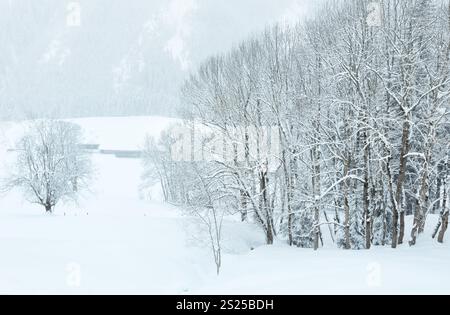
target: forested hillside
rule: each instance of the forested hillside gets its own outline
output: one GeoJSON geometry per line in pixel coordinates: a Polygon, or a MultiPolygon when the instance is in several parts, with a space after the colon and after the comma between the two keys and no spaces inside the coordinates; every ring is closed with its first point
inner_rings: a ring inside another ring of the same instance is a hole
{"type": "Polygon", "coordinates": [[[115,0],[0,0],[0,119],[23,118],[33,118],[45,115],[53,117],[139,115],[176,115],[179,104],[179,90],[190,69],[208,55],[225,49],[249,33],[263,28],[266,23],[293,18],[293,14],[300,16],[309,6],[305,0],[249,0],[245,1],[177,0],[135,0],[131,1],[115,0]]]}

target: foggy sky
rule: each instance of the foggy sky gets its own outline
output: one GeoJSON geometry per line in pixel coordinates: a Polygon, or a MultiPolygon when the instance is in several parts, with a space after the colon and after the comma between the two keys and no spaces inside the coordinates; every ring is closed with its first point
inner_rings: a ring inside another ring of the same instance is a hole
{"type": "Polygon", "coordinates": [[[183,79],[205,58],[212,54],[228,50],[235,43],[277,21],[294,22],[309,13],[317,0],[86,0],[72,1],[50,0],[0,0],[0,118],[12,118],[23,116],[30,118],[50,113],[54,116],[135,115],[154,114],[174,114],[179,101],[178,92],[183,79]]]}

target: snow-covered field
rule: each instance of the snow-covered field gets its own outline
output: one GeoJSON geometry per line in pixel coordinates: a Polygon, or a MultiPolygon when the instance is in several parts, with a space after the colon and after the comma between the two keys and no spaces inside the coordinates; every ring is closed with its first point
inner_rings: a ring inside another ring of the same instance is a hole
{"type": "MultiPolygon", "coordinates": [[[[143,193],[139,190],[141,171],[140,160],[120,159],[106,155],[93,155],[96,173],[92,190],[84,195],[79,205],[59,205],[54,215],[46,215],[43,209],[25,202],[16,191],[0,197],[0,293],[63,294],[313,294],[317,293],[334,294],[417,294],[450,294],[450,240],[444,245],[438,245],[429,236],[438,218],[428,220],[427,232],[419,240],[417,247],[411,249],[406,245],[396,250],[388,248],[376,248],[370,251],[344,251],[326,247],[318,251],[290,248],[281,242],[273,246],[264,246],[263,235],[252,225],[238,223],[231,219],[225,225],[225,254],[221,276],[217,277],[211,254],[206,245],[199,241],[200,232],[193,219],[182,215],[178,209],[161,203],[159,188],[143,193]]],[[[103,149],[139,150],[146,133],[156,135],[174,120],[154,118],[97,118],[76,120],[86,130],[88,142],[100,144],[103,149]]],[[[2,123],[0,127],[0,176],[4,175],[9,155],[6,151],[21,130],[18,125],[2,123]]]]}
{"type": "MultiPolygon", "coordinates": [[[[427,231],[415,249],[405,245],[396,250],[388,248],[375,248],[369,251],[345,251],[332,248],[325,248],[315,252],[306,249],[294,249],[282,244],[271,247],[263,246],[244,256],[227,256],[224,263],[225,267],[220,278],[202,286],[198,293],[209,294],[322,294],[450,294],[450,247],[448,243],[442,246],[438,245],[430,239],[431,229],[427,231]]],[[[437,218],[434,218],[428,228],[437,223],[437,218]]]]}

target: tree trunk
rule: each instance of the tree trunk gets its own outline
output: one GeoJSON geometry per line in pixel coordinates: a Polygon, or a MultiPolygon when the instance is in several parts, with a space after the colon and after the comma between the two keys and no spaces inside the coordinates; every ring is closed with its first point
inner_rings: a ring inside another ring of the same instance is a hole
{"type": "Polygon", "coordinates": [[[241,213],[241,220],[242,222],[246,222],[248,218],[248,200],[249,196],[247,192],[243,189],[242,188],[240,192],[241,200],[241,208],[242,206],[241,213]]]}
{"type": "MultiPolygon", "coordinates": [[[[247,203],[245,191],[244,189],[240,189],[239,194],[240,201],[240,205],[241,221],[244,222],[247,220],[247,203]]],[[[237,170],[240,166],[239,161],[239,156],[238,147],[236,143],[233,143],[233,157],[234,165],[237,170]]]]}
{"type": "MultiPolygon", "coordinates": [[[[288,212],[288,235],[289,245],[292,246],[293,244],[293,221],[294,217],[292,209],[292,201],[293,197],[292,184],[292,177],[289,172],[293,170],[288,171],[288,164],[286,151],[287,150],[283,149],[282,154],[282,160],[286,189],[287,208],[288,212]]],[[[291,166],[291,163],[289,163],[289,166],[291,166]]]]}
{"type": "MultiPolygon", "coordinates": [[[[350,238],[350,212],[348,196],[349,187],[348,186],[347,180],[345,180],[343,184],[344,206],[344,227],[345,249],[348,249],[347,250],[351,249],[350,238]]],[[[345,160],[344,172],[344,176],[348,176],[349,170],[349,166],[350,162],[348,159],[346,162],[345,160]]]]}
{"type": "Polygon", "coordinates": [[[449,213],[447,210],[442,218],[442,220],[441,231],[439,232],[438,241],[440,243],[444,243],[445,232],[447,232],[448,226],[448,219],[449,213]]]}
{"type": "Polygon", "coordinates": [[[423,232],[427,201],[427,193],[429,188],[428,185],[428,161],[425,161],[424,173],[422,179],[419,195],[415,209],[414,216],[414,223],[413,228],[411,234],[411,239],[409,243],[410,246],[414,246],[416,243],[418,234],[423,232]]]}
{"type": "Polygon", "coordinates": [[[44,205],[47,213],[52,213],[53,211],[52,206],[48,204],[46,204],[44,205]]]}
{"type": "Polygon", "coordinates": [[[405,121],[403,125],[402,143],[402,147],[400,155],[400,166],[398,179],[397,183],[396,200],[397,207],[399,207],[400,217],[400,227],[398,239],[398,244],[403,244],[405,225],[405,213],[401,203],[403,192],[403,188],[406,177],[407,165],[407,155],[410,149],[410,124],[409,117],[405,117],[405,121]]]}
{"type": "MultiPolygon", "coordinates": [[[[439,243],[443,243],[445,234],[448,228],[449,212],[447,208],[448,199],[447,184],[447,174],[444,180],[444,187],[443,206],[442,211],[443,215],[441,217],[441,229],[439,233],[438,240],[439,243]]],[[[448,166],[448,161],[446,166],[447,168],[448,166]]]]}
{"type": "Polygon", "coordinates": [[[383,219],[383,227],[382,242],[382,246],[385,246],[387,242],[387,215],[386,202],[384,199],[382,203],[383,219]]]}
{"type": "Polygon", "coordinates": [[[386,173],[388,178],[388,182],[389,194],[391,202],[393,219],[392,230],[392,243],[391,245],[393,249],[397,248],[398,242],[398,224],[399,216],[398,207],[394,194],[393,183],[393,179],[391,169],[391,158],[389,158],[386,164],[386,173]]]}
{"type": "Polygon", "coordinates": [[[263,213],[265,217],[266,233],[266,241],[268,245],[272,245],[274,241],[273,224],[269,208],[269,204],[267,191],[268,185],[267,171],[267,167],[263,166],[260,171],[260,195],[261,193],[260,201],[260,205],[261,213],[263,213]]]}
{"type": "Polygon", "coordinates": [[[401,209],[400,214],[400,221],[399,230],[398,243],[399,245],[403,244],[404,237],[405,231],[405,213],[404,209],[401,209]]]}
{"type": "Polygon", "coordinates": [[[72,184],[73,190],[74,192],[78,192],[78,178],[76,177],[72,179],[72,184]]]}
{"type": "Polygon", "coordinates": [[[288,217],[288,229],[289,245],[292,246],[293,244],[293,216],[292,207],[291,202],[292,204],[291,195],[291,194],[288,187],[287,198],[288,217]]]}
{"type": "MultiPolygon", "coordinates": [[[[247,123],[246,123],[244,133],[244,155],[246,166],[247,169],[250,169],[250,148],[249,139],[250,141],[248,128],[247,123]]],[[[248,198],[250,198],[249,194],[247,190],[242,189],[241,192],[241,201],[242,209],[241,218],[242,222],[243,222],[247,221],[248,217],[248,198]]],[[[247,122],[248,121],[247,112],[247,107],[245,107],[245,121],[247,122]]],[[[246,170],[246,176],[248,171],[246,170]]]]}
{"type": "Polygon", "coordinates": [[[365,245],[366,249],[371,249],[371,223],[372,219],[371,218],[369,209],[370,205],[369,194],[369,146],[367,136],[367,132],[364,132],[364,146],[365,144],[364,153],[364,174],[363,197],[364,218],[365,222],[365,245]]]}
{"type": "Polygon", "coordinates": [[[318,148],[314,147],[311,153],[312,157],[313,169],[312,183],[314,203],[314,250],[318,250],[319,246],[320,236],[320,204],[319,206],[320,198],[320,154],[318,148]]]}
{"type": "MultiPolygon", "coordinates": [[[[442,180],[442,176],[441,173],[443,172],[444,168],[444,163],[440,162],[437,168],[437,170],[438,176],[437,174],[436,189],[435,196],[434,200],[439,200],[441,197],[442,180]]],[[[433,213],[435,213],[438,211],[440,204],[440,202],[436,202],[433,208],[433,213]]]]}
{"type": "Polygon", "coordinates": [[[444,241],[445,234],[448,228],[449,214],[449,210],[448,212],[447,210],[442,219],[441,229],[439,233],[438,240],[439,243],[443,243],[444,241]]]}
{"type": "Polygon", "coordinates": [[[266,241],[267,245],[273,245],[274,241],[274,237],[273,226],[270,220],[269,221],[266,236],[266,241]]]}

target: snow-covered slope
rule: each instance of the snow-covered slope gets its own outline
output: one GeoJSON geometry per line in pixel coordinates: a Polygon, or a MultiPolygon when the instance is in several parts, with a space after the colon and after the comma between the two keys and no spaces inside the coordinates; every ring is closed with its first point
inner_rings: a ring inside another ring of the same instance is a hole
{"type": "MultiPolygon", "coordinates": [[[[193,293],[233,294],[354,293],[368,294],[401,293],[450,293],[450,245],[437,245],[429,236],[437,218],[433,217],[428,221],[427,230],[414,249],[405,245],[398,249],[376,248],[370,251],[343,251],[328,247],[315,252],[305,249],[290,248],[279,242],[273,246],[264,246],[264,237],[255,226],[227,220],[225,227],[225,254],[221,276],[217,278],[211,254],[206,245],[200,241],[201,232],[192,218],[182,215],[178,209],[161,203],[158,187],[145,196],[139,191],[141,168],[140,160],[119,159],[106,155],[94,155],[96,177],[90,193],[85,193],[79,205],[60,205],[53,216],[46,215],[40,207],[27,204],[16,191],[0,197],[0,293],[58,293],[67,294],[112,293],[135,294],[170,294],[193,293]]],[[[130,144],[129,148],[136,148],[148,131],[156,135],[169,121],[158,118],[132,118],[94,118],[78,120],[92,140],[102,145],[117,148],[130,144]]],[[[21,128],[14,124],[2,124],[0,144],[10,142],[3,135],[18,135],[21,128]]],[[[2,162],[8,157],[3,144],[0,148],[0,158],[2,162]]]]}
{"type": "Polygon", "coordinates": [[[203,268],[197,266],[207,266],[208,258],[201,249],[186,246],[183,220],[176,209],[158,203],[144,202],[138,198],[139,166],[136,161],[119,160],[112,157],[101,157],[95,161],[98,168],[98,178],[93,190],[94,195],[88,197],[78,206],[61,206],[56,209],[56,215],[45,215],[41,209],[20,201],[20,196],[13,194],[0,200],[0,249],[2,253],[0,263],[0,293],[123,293],[127,294],[152,293],[178,293],[197,284],[203,268]],[[76,280],[78,269],[80,280],[76,280]]]}

